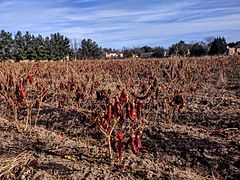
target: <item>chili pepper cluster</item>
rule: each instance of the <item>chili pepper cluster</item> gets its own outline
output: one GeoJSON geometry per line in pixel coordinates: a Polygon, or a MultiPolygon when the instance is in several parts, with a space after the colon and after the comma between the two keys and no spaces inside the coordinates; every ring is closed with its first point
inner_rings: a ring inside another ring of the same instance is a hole
{"type": "MultiPolygon", "coordinates": [[[[130,93],[125,89],[123,89],[119,97],[115,97],[111,100],[109,102],[107,106],[107,110],[104,112],[98,114],[96,118],[96,127],[95,127],[97,131],[101,130],[102,131],[110,136],[111,147],[114,152],[118,154],[118,158],[121,163],[123,160],[123,151],[130,149],[133,153],[138,154],[141,152],[147,152],[142,145],[141,138],[142,134],[142,130],[144,121],[142,115],[142,111],[144,104],[144,100],[150,97],[150,92],[141,97],[135,94],[130,97],[130,93]],[[117,120],[116,125],[113,130],[111,135],[110,133],[112,128],[112,122],[117,120]]],[[[97,91],[97,101],[99,101],[99,96],[97,91]]]]}

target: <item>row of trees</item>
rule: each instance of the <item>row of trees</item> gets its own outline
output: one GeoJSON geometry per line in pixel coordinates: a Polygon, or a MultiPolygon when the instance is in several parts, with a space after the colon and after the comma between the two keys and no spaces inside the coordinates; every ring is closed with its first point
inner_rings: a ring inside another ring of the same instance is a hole
{"type": "Polygon", "coordinates": [[[125,58],[129,58],[133,56],[133,55],[137,55],[140,56],[140,54],[145,53],[150,53],[150,52],[152,53],[152,57],[156,58],[160,58],[165,57],[167,51],[168,50],[164,48],[159,46],[158,47],[154,47],[145,46],[141,47],[127,48],[123,48],[123,50],[122,51],[125,58]]]}
{"type": "MultiPolygon", "coordinates": [[[[84,39],[79,42],[76,40],[70,42],[69,38],[64,36],[59,33],[52,34],[44,38],[42,35],[35,36],[30,34],[28,31],[23,35],[19,30],[14,37],[11,33],[1,30],[0,35],[0,60],[4,60],[11,59],[18,61],[25,59],[34,60],[49,60],[72,59],[99,59],[104,58],[104,54],[107,52],[116,52],[116,50],[109,48],[101,48],[96,42],[89,39],[84,39]]],[[[147,46],[130,48],[123,48],[121,52],[123,52],[125,58],[132,57],[133,54],[138,56],[142,53],[146,53],[151,52],[153,57],[160,58],[173,55],[182,56],[195,56],[214,55],[218,55],[226,53],[227,49],[227,45],[226,41],[224,37],[218,37],[216,38],[209,38],[204,42],[200,42],[188,44],[183,41],[178,42],[167,49],[159,46],[157,47],[151,47],[147,46]]]]}
{"type": "Polygon", "coordinates": [[[214,55],[218,55],[225,54],[227,51],[227,45],[226,41],[224,37],[219,37],[215,38],[206,38],[205,42],[200,42],[189,44],[188,44],[183,41],[177,42],[179,43],[174,44],[168,49],[166,49],[162,47],[157,47],[151,48],[153,47],[146,46],[139,48],[131,48],[129,49],[125,48],[123,49],[124,57],[131,57],[133,53],[134,54],[140,55],[141,53],[145,53],[152,52],[152,57],[159,58],[161,58],[167,56],[195,56],[214,55]]]}
{"type": "Polygon", "coordinates": [[[227,45],[226,41],[224,37],[218,37],[216,38],[206,38],[206,39],[205,43],[204,41],[191,44],[188,44],[183,41],[181,41],[178,43],[172,45],[169,49],[169,55],[188,56],[195,56],[214,55],[219,55],[227,53],[227,45]]]}
{"type": "Polygon", "coordinates": [[[57,60],[62,59],[68,55],[71,51],[70,46],[69,39],[58,33],[52,34],[48,37],[44,38],[40,35],[36,36],[30,34],[28,31],[24,34],[23,34],[19,30],[13,38],[12,34],[3,30],[1,30],[0,35],[0,59],[3,60],[12,59],[18,61],[25,59],[34,60],[50,59],[57,60]]]}
{"type": "Polygon", "coordinates": [[[42,35],[35,36],[30,34],[28,31],[23,35],[19,30],[13,38],[11,33],[1,30],[0,35],[0,60],[4,60],[11,59],[18,61],[26,59],[31,60],[51,60],[74,59],[97,59],[102,58],[104,54],[102,50],[98,45],[98,44],[90,39],[84,39],[76,45],[72,44],[71,46],[70,39],[58,33],[51,34],[51,35],[44,38],[42,35]]]}

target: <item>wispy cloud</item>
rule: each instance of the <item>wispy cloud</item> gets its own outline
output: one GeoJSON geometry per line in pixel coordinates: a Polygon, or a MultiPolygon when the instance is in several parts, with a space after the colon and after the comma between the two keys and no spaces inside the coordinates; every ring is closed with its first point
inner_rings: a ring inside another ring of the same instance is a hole
{"type": "Polygon", "coordinates": [[[81,3],[94,2],[99,0],[78,0],[76,2],[81,3]]]}
{"type": "Polygon", "coordinates": [[[59,32],[71,38],[81,39],[84,38],[91,38],[103,46],[121,48],[124,46],[130,47],[135,46],[149,45],[153,46],[157,45],[161,45],[166,47],[182,39],[187,41],[196,40],[200,40],[207,36],[224,36],[230,41],[237,41],[240,36],[240,2],[237,0],[228,1],[222,0],[183,0],[185,1],[172,0],[168,1],[164,0],[123,0],[121,1],[107,0],[11,0],[2,0],[0,3],[0,27],[6,30],[14,33],[18,30],[24,31],[29,30],[31,33],[38,34],[48,35],[55,32],[59,32]]]}

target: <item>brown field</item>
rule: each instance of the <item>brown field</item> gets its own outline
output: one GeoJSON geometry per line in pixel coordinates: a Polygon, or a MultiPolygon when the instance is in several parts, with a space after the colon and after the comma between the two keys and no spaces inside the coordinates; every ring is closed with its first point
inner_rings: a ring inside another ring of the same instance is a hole
{"type": "Polygon", "coordinates": [[[233,180],[240,179],[240,56],[235,56],[218,57],[134,60],[81,61],[75,62],[50,62],[0,63],[0,179],[175,179],[190,179],[194,180],[203,179],[222,179],[233,180]],[[124,135],[121,139],[121,131],[124,135]]]}

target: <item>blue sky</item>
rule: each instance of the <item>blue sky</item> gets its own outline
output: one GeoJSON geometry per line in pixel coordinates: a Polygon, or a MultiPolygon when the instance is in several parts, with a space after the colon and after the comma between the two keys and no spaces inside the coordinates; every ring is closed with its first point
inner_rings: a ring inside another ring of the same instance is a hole
{"type": "Polygon", "coordinates": [[[216,36],[225,36],[228,42],[240,40],[240,0],[157,0],[0,0],[0,28],[15,34],[20,29],[24,34],[27,30],[36,35],[41,34],[45,36],[58,32],[72,39],[76,38],[79,41],[84,38],[90,38],[98,43],[101,47],[111,47],[119,49],[123,47],[134,47],[147,45],[168,47],[172,44],[182,40],[189,42],[202,41],[205,37],[216,36]]]}

